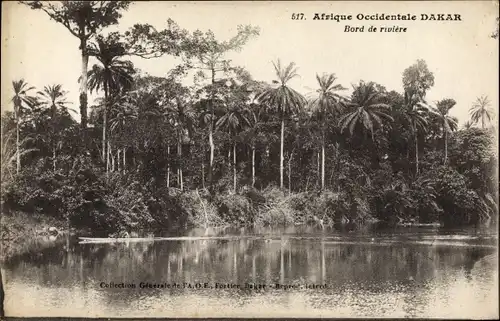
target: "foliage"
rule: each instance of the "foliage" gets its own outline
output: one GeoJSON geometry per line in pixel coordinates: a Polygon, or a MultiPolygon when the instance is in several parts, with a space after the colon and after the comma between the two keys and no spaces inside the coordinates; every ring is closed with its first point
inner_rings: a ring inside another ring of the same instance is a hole
{"type": "Polygon", "coordinates": [[[493,111],[490,106],[491,103],[487,96],[481,96],[476,100],[470,110],[471,121],[475,124],[481,121],[481,126],[484,130],[485,126],[485,120],[491,121],[492,117],[493,111]]]}
{"type": "Polygon", "coordinates": [[[169,19],[166,30],[157,30],[148,24],[137,24],[124,33],[101,33],[105,27],[116,24],[130,2],[64,1],[58,2],[24,1],[33,9],[42,10],[80,40],[82,67],[80,95],[81,130],[71,114],[62,84],[47,85],[36,97],[25,80],[13,81],[13,113],[2,114],[2,176],[9,179],[2,186],[3,210],[50,216],[78,227],[86,227],[103,233],[122,233],[131,229],[195,226],[313,224],[319,228],[339,223],[361,224],[376,220],[392,224],[412,221],[470,225],[498,218],[498,182],[494,179],[497,156],[492,152],[494,135],[485,122],[494,119],[488,98],[480,97],[471,108],[471,123],[460,130],[450,111],[457,102],[451,98],[444,98],[432,106],[424,99],[436,80],[430,68],[420,59],[402,73],[403,92],[390,91],[376,82],[360,80],[349,97],[339,95],[344,88],[334,73],[317,75],[318,89],[309,100],[289,85],[299,75],[295,63],[272,62],[277,78],[270,83],[254,79],[242,66],[233,66],[226,56],[229,52],[237,53],[261,31],[251,26],[239,26],[235,35],[227,41],[219,41],[211,30],[188,32],[169,19]],[[135,69],[126,56],[154,58],[165,54],[183,57],[182,63],[163,77],[150,76],[135,69]],[[86,129],[86,102],[87,88],[100,95],[90,113],[90,127],[86,129]],[[99,63],[87,70],[89,56],[95,57],[99,63]],[[194,71],[194,86],[184,85],[194,71]]]}
{"type": "Polygon", "coordinates": [[[369,130],[373,141],[374,138],[374,129],[383,125],[383,120],[390,121],[394,120],[389,114],[389,105],[380,102],[381,96],[382,93],[375,88],[375,84],[371,82],[367,84],[362,81],[358,85],[354,87],[352,98],[348,104],[348,110],[340,119],[340,125],[342,133],[347,127],[351,135],[358,124],[361,125],[364,130],[369,130]]]}

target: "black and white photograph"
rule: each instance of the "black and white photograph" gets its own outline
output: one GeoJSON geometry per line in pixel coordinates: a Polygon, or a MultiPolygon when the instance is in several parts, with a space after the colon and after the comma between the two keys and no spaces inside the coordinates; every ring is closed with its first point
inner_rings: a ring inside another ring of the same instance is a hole
{"type": "Polygon", "coordinates": [[[498,319],[498,219],[499,1],[3,1],[1,17],[1,122],[0,317],[145,318],[343,318],[498,319]]]}

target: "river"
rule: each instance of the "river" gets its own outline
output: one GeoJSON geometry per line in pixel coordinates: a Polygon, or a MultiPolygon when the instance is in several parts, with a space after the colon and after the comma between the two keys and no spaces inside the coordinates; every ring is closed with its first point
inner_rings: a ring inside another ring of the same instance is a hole
{"type": "Polygon", "coordinates": [[[146,239],[109,243],[83,243],[77,239],[61,238],[36,245],[32,251],[8,259],[2,267],[5,285],[5,311],[7,316],[136,317],[160,316],[166,317],[389,317],[450,318],[494,318],[498,316],[498,272],[496,264],[496,235],[477,230],[446,230],[435,228],[370,229],[354,231],[338,231],[308,227],[291,227],[279,229],[237,229],[221,231],[198,229],[167,236],[185,236],[180,239],[146,239]]]}

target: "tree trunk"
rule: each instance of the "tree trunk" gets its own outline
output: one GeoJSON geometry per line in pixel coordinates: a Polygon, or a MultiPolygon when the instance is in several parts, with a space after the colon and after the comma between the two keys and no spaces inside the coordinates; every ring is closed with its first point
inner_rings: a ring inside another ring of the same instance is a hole
{"type": "Polygon", "coordinates": [[[445,148],[444,159],[444,163],[446,166],[447,158],[447,131],[445,128],[444,137],[445,148]]]}
{"type": "Polygon", "coordinates": [[[106,164],[106,173],[109,173],[110,169],[110,158],[111,148],[109,140],[107,143],[106,164]]]}
{"type": "Polygon", "coordinates": [[[283,171],[284,151],[284,136],[285,124],[284,117],[282,114],[281,129],[281,137],[280,156],[280,189],[283,189],[283,175],[284,169],[283,171]]]}
{"type": "Polygon", "coordinates": [[[236,195],[237,187],[237,177],[236,160],[236,142],[234,142],[233,145],[233,178],[234,192],[236,195]]]}
{"type": "Polygon", "coordinates": [[[418,135],[416,131],[415,132],[415,151],[416,167],[416,175],[420,174],[419,173],[419,166],[418,149],[418,135]]]}
{"type": "Polygon", "coordinates": [[[125,174],[126,168],[126,147],[124,147],[123,150],[123,169],[122,169],[125,174]]]}
{"type": "Polygon", "coordinates": [[[88,91],[87,76],[88,65],[89,57],[86,51],[86,40],[81,40],[81,44],[80,47],[82,60],[81,69],[81,78],[79,98],[80,105],[81,125],[82,130],[85,130],[87,126],[87,106],[88,102],[87,91],[88,91]]]}
{"type": "Polygon", "coordinates": [[[183,190],[183,186],[182,169],[182,147],[180,139],[181,139],[179,136],[178,145],[178,155],[179,159],[178,180],[181,191],[183,190]]]}
{"type": "Polygon", "coordinates": [[[210,109],[211,115],[209,129],[209,142],[210,150],[209,171],[208,175],[210,191],[212,192],[213,182],[213,172],[214,152],[213,131],[214,109],[214,105],[213,107],[214,102],[215,92],[213,87],[215,83],[215,71],[213,67],[211,70],[211,76],[212,86],[210,104],[210,109]]]}
{"type": "Polygon", "coordinates": [[[183,191],[183,171],[181,167],[180,172],[180,184],[181,182],[180,187],[181,191],[183,191]]]}
{"type": "Polygon", "coordinates": [[[252,187],[254,187],[255,183],[255,146],[256,145],[252,144],[252,187]]]}
{"type": "Polygon", "coordinates": [[[116,168],[119,173],[121,170],[120,166],[121,164],[120,159],[121,161],[120,155],[121,151],[118,147],[116,150],[116,168]]]}
{"type": "Polygon", "coordinates": [[[322,151],[321,170],[321,189],[324,190],[325,188],[325,139],[324,134],[323,132],[322,143],[322,151]]]}
{"type": "Polygon", "coordinates": [[[483,111],[481,114],[482,129],[486,128],[485,127],[484,114],[484,113],[483,111]]]}
{"type": "Polygon", "coordinates": [[[209,132],[209,143],[210,149],[209,168],[208,177],[210,189],[212,189],[213,176],[213,172],[214,152],[214,145],[213,138],[212,127],[213,125],[211,120],[211,122],[209,132]]]}
{"type": "Polygon", "coordinates": [[[56,148],[54,145],[53,150],[53,170],[55,173],[56,169],[56,148]]]}
{"type": "Polygon", "coordinates": [[[321,183],[321,179],[320,164],[320,153],[318,150],[317,155],[317,183],[319,187],[321,183]]]}
{"type": "Polygon", "coordinates": [[[115,157],[112,153],[112,150],[110,146],[110,150],[111,166],[111,172],[114,172],[115,170],[115,157]]]}
{"type": "MultiPolygon", "coordinates": [[[[204,161],[202,157],[201,169],[202,179],[202,186],[204,190],[205,188],[205,176],[204,169],[205,171],[204,161]]],[[[204,157],[204,154],[203,155],[204,157]]]]}
{"type": "Polygon", "coordinates": [[[108,94],[107,86],[105,84],[104,87],[104,103],[103,118],[102,139],[102,157],[104,164],[105,162],[105,167],[107,167],[106,156],[106,144],[107,146],[106,138],[107,124],[108,94]]]}
{"type": "Polygon", "coordinates": [[[170,186],[170,146],[171,145],[167,146],[167,188],[171,187],[170,186]]]}
{"type": "Polygon", "coordinates": [[[19,108],[17,108],[16,117],[16,173],[19,174],[21,167],[20,148],[20,121],[19,108]]]}
{"type": "Polygon", "coordinates": [[[288,182],[289,196],[291,193],[291,164],[292,158],[292,154],[291,152],[290,157],[288,163],[288,182]]]}
{"type": "MultiPolygon", "coordinates": [[[[335,157],[335,172],[339,173],[340,172],[340,168],[339,151],[339,144],[340,143],[336,142],[335,157]]],[[[338,183],[338,176],[337,178],[337,185],[338,183]]],[[[333,172],[332,175],[333,177],[333,172]]]]}
{"type": "Polygon", "coordinates": [[[52,116],[51,127],[52,142],[53,154],[53,170],[55,173],[56,169],[56,152],[57,148],[56,131],[56,115],[57,109],[55,105],[55,104],[54,100],[52,103],[51,110],[51,118],[52,116]]]}

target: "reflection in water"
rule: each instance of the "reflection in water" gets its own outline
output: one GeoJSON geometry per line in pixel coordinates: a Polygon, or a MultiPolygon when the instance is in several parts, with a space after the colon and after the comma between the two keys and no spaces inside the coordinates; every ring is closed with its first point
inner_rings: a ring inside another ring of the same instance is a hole
{"type": "MultiPolygon", "coordinates": [[[[485,245],[484,240],[469,236],[409,232],[347,235],[331,234],[313,235],[303,231],[286,230],[279,233],[265,232],[269,237],[263,239],[257,231],[245,231],[240,239],[194,239],[183,241],[156,241],[102,244],[61,243],[10,259],[3,266],[6,283],[6,314],[41,316],[201,316],[275,316],[444,317],[495,317],[498,313],[497,276],[495,266],[488,265],[477,268],[475,263],[494,252],[494,248],[485,245]],[[140,282],[155,284],[179,284],[177,288],[140,288],[140,282]],[[297,288],[287,289],[273,287],[276,283],[297,288]],[[245,284],[253,284],[253,289],[245,288],[245,284]],[[184,287],[189,283],[194,288],[184,287]]],[[[205,231],[193,231],[188,236],[208,235],[205,231]]]]}

